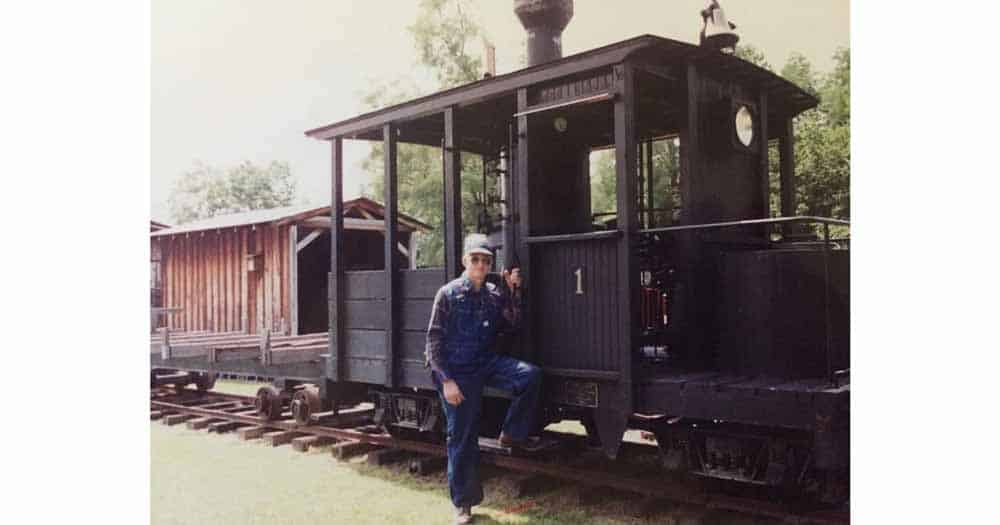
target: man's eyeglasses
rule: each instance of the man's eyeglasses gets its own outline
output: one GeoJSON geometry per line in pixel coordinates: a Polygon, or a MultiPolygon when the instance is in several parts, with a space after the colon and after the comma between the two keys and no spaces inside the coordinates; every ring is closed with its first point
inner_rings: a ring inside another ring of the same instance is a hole
{"type": "Polygon", "coordinates": [[[487,256],[481,256],[473,255],[469,257],[472,264],[479,264],[488,265],[492,263],[492,258],[487,256]]]}

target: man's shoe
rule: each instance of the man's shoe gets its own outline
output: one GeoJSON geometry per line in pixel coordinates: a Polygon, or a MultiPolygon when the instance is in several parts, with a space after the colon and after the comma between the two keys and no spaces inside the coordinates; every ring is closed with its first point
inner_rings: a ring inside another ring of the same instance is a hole
{"type": "Polygon", "coordinates": [[[455,525],[465,525],[471,523],[473,519],[470,506],[465,506],[456,508],[456,512],[455,525]]]}
{"type": "Polygon", "coordinates": [[[545,445],[539,437],[530,436],[526,439],[521,441],[516,440],[502,432],[501,433],[498,440],[501,446],[531,452],[537,451],[543,448],[545,445]]]}

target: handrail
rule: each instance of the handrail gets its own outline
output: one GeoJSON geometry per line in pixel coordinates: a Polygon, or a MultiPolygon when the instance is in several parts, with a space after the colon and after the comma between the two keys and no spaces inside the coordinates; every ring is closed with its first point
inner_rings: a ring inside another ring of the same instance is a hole
{"type": "Polygon", "coordinates": [[[603,230],[601,231],[587,232],[571,234],[563,234],[539,236],[530,236],[525,239],[526,243],[530,244],[554,242],[580,241],[616,238],[622,235],[620,230],[603,230]]]}
{"type": "Polygon", "coordinates": [[[639,233],[655,233],[701,229],[714,229],[728,227],[768,224],[798,223],[805,222],[850,226],[850,222],[845,220],[813,216],[794,216],[792,217],[779,217],[763,219],[751,219],[700,224],[663,227],[643,229],[639,233]]]}

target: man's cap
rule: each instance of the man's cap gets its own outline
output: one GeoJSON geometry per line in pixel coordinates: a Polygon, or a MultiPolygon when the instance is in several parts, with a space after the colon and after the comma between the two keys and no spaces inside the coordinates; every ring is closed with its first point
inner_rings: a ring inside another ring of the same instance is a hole
{"type": "Polygon", "coordinates": [[[492,258],[493,254],[489,247],[487,236],[480,233],[473,233],[466,236],[464,243],[463,255],[480,254],[491,256],[492,258]]]}

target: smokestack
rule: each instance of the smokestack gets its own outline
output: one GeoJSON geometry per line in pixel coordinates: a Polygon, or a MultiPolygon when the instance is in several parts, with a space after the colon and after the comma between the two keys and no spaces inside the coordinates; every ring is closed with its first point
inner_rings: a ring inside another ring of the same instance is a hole
{"type": "Polygon", "coordinates": [[[528,36],[527,47],[528,67],[562,58],[561,37],[562,32],[573,16],[573,0],[514,0],[514,10],[526,31],[528,36]]]}
{"type": "Polygon", "coordinates": [[[486,71],[483,78],[488,78],[492,77],[496,75],[495,54],[495,47],[492,43],[484,42],[486,55],[486,71]]]}

